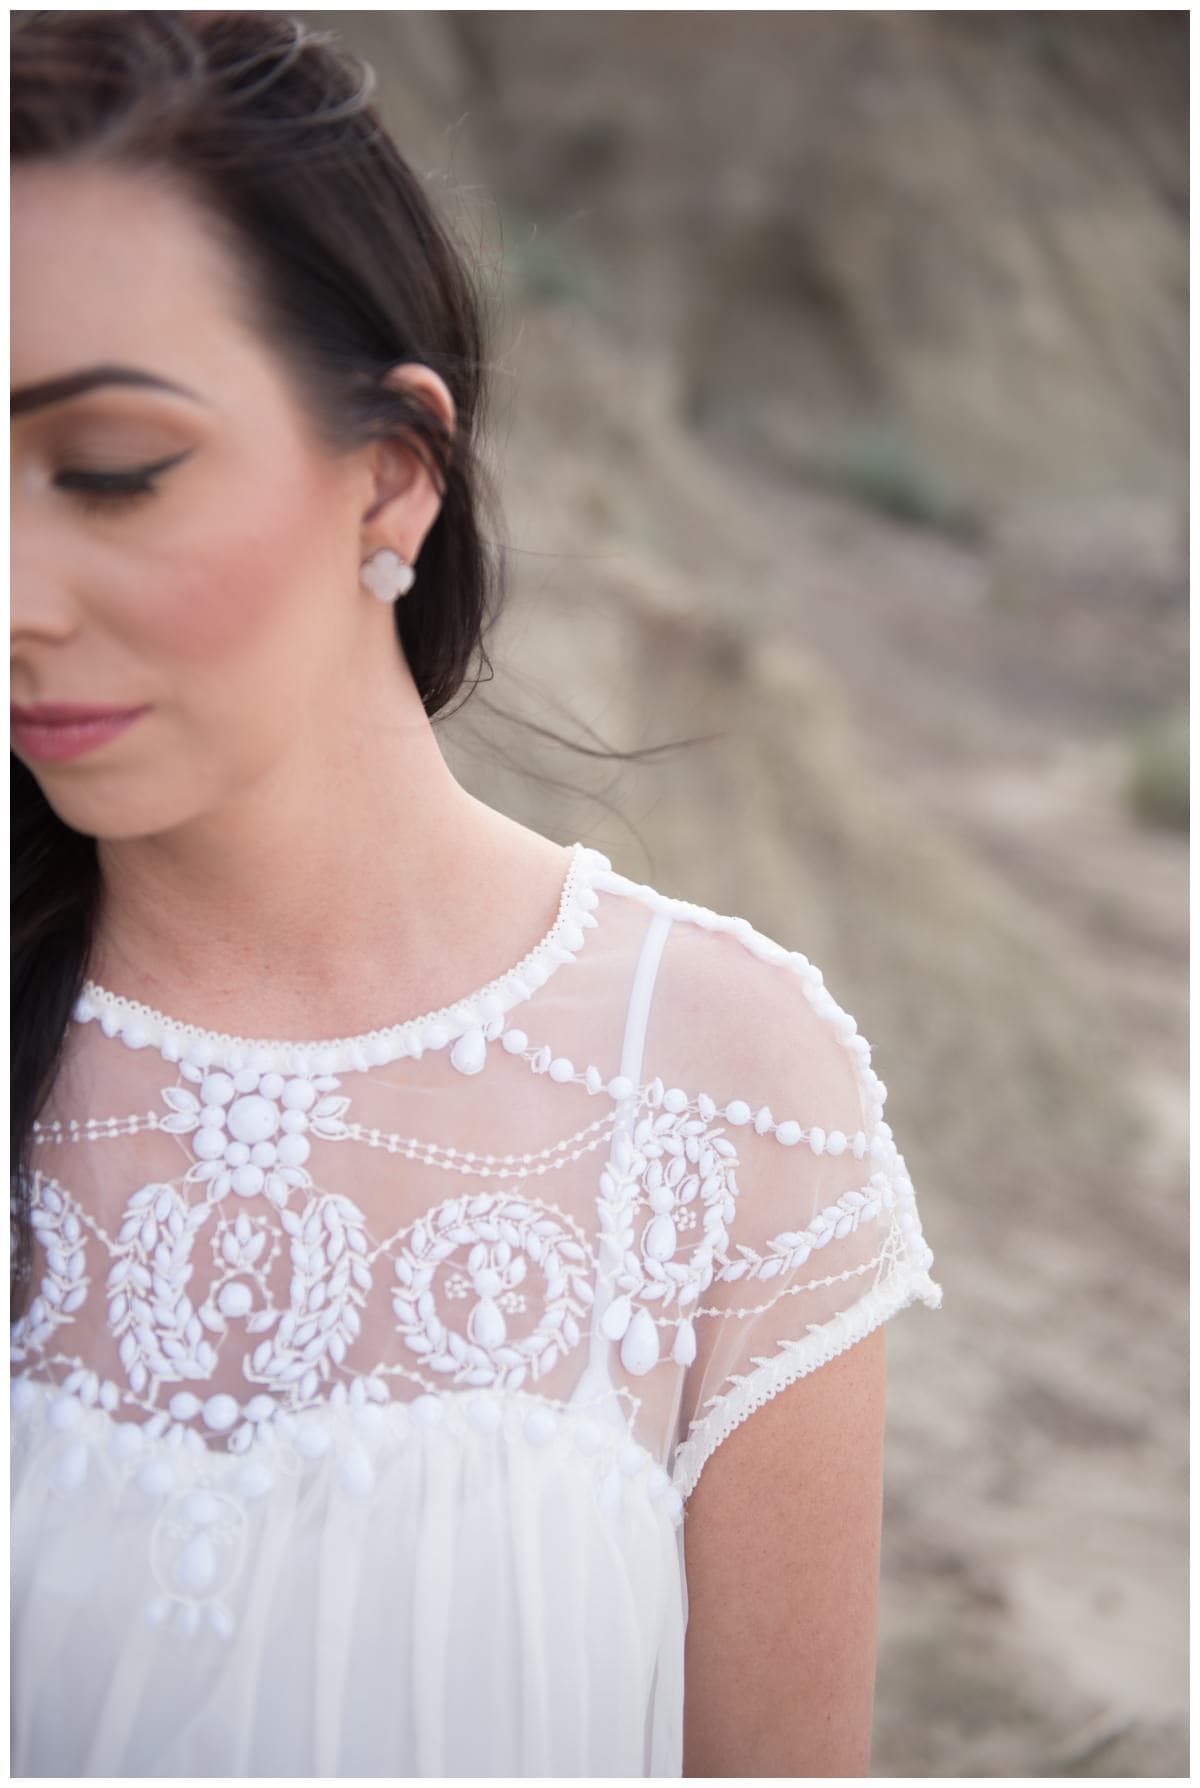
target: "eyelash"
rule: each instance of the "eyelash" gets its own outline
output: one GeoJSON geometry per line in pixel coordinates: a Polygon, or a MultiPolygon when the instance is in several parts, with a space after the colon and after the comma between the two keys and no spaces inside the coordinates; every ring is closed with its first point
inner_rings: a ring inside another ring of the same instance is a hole
{"type": "Polygon", "coordinates": [[[151,466],[128,472],[116,473],[65,471],[58,475],[56,483],[60,488],[68,489],[85,509],[110,510],[157,493],[158,487],[154,474],[161,474],[187,455],[182,453],[151,466]]]}

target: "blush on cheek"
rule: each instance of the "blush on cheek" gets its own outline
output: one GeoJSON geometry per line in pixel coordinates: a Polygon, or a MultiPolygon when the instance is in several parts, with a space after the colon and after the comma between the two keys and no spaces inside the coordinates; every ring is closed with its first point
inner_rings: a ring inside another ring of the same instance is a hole
{"type": "Polygon", "coordinates": [[[306,585],[312,586],[313,566],[298,549],[294,535],[280,551],[252,537],[223,541],[218,551],[179,553],[145,584],[139,604],[138,631],[144,651],[164,665],[174,662],[207,667],[226,665],[234,672],[241,652],[256,656],[269,645],[288,657],[293,627],[303,631],[300,615],[306,606],[306,585]]]}
{"type": "Polygon", "coordinates": [[[293,703],[319,693],[334,664],[346,659],[345,635],[354,631],[353,592],[339,592],[345,558],[344,531],[355,511],[323,461],[310,463],[288,438],[259,447],[252,426],[250,448],[222,459],[185,514],[172,515],[169,537],[156,536],[152,559],[141,559],[136,576],[136,621],[126,607],[136,647],[170,679],[180,678],[179,699],[189,701],[183,681],[201,679],[196,693],[207,708],[209,696],[262,703],[282,693],[293,703]]]}
{"type": "Polygon", "coordinates": [[[144,615],[145,644],[161,660],[211,666],[262,643],[276,629],[286,634],[287,612],[295,606],[299,592],[289,567],[254,543],[191,558],[173,567],[144,615]]]}

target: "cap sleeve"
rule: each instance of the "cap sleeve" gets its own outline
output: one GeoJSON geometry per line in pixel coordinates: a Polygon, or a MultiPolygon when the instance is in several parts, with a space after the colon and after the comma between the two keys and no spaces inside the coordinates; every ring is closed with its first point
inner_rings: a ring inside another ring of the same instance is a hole
{"type": "Polygon", "coordinates": [[[883,1111],[888,1091],[870,1064],[870,1047],[807,958],[761,940],[774,956],[730,963],[727,944],[706,936],[707,962],[697,965],[728,1019],[708,1073],[722,1082],[703,1103],[714,1110],[699,1141],[700,1199],[713,1243],[691,1316],[695,1350],[684,1377],[672,1481],[686,1500],[715,1448],[769,1398],[838,1355],[915,1299],[940,1308],[943,1290],[929,1275],[934,1255],[924,1238],[912,1182],[883,1111]]]}

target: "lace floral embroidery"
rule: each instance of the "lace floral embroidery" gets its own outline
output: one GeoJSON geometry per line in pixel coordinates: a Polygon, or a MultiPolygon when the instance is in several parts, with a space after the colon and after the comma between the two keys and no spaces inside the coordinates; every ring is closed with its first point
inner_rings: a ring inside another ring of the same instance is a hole
{"type": "Polygon", "coordinates": [[[676,1523],[705,1458],[746,1413],[914,1295],[939,1302],[902,1161],[881,1116],[886,1090],[869,1069],[869,1050],[811,965],[745,926],[603,874],[608,861],[578,847],[556,926],[530,958],[467,1001],[386,1032],[310,1046],[214,1036],[89,987],[76,1015],[134,1051],[153,1045],[178,1073],[155,1112],[38,1125],[39,1141],[65,1151],[152,1128],[177,1139],[182,1166],[130,1191],[110,1238],[57,1177],[35,1175],[33,1220],[46,1261],[39,1291],[12,1333],[13,1362],[61,1370],[61,1381],[13,1378],[13,1408],[32,1417],[21,1444],[55,1448],[48,1479],[61,1495],[105,1477],[152,1500],[146,1617],[182,1633],[233,1633],[239,1581],[273,1488],[289,1477],[326,1474],[330,1494],[369,1497],[393,1448],[427,1427],[567,1446],[593,1462],[598,1505],[615,1514],[633,1480],[676,1523]],[[507,1025],[506,1012],[580,948],[597,900],[593,882],[645,894],[682,921],[734,931],[748,949],[794,974],[860,1067],[869,1128],[846,1133],[755,1105],[576,1065],[526,1029],[507,1025]],[[484,1074],[494,1039],[534,1074],[598,1099],[602,1115],[542,1149],[504,1155],[459,1150],[369,1123],[355,1072],[445,1046],[459,1074],[484,1074]],[[670,1472],[631,1436],[640,1396],[623,1379],[612,1386],[624,1427],[599,1393],[568,1405],[537,1392],[552,1371],[602,1341],[636,1388],[660,1368],[692,1368],[703,1320],[747,1317],[844,1283],[855,1304],[729,1375],[699,1406],[670,1472]],[[319,1179],[345,1179],[357,1150],[377,1150],[488,1185],[427,1204],[421,1215],[377,1238],[357,1201],[319,1179]],[[781,1205],[776,1220],[744,1219],[743,1169],[754,1150],[797,1150],[797,1187],[812,1156],[845,1156],[857,1182],[798,1221],[781,1205]],[[89,1255],[106,1250],[105,1315],[120,1370],[104,1377],[64,1346],[89,1292],[89,1255]],[[370,1310],[383,1306],[397,1354],[350,1368],[370,1310]],[[823,1275],[806,1265],[869,1224],[869,1257],[823,1275]],[[531,1196],[529,1181],[582,1162],[574,1199],[531,1196]],[[214,1387],[218,1358],[232,1352],[247,1387],[244,1397],[214,1387]],[[208,1284],[194,1284],[202,1253],[213,1264],[208,1284]]]}
{"type": "Polygon", "coordinates": [[[276,1204],[285,1202],[288,1187],[312,1185],[304,1166],[311,1151],[310,1135],[332,1140],[346,1136],[342,1115],[349,1107],[349,1099],[330,1096],[341,1083],[335,1076],[289,1077],[255,1066],[205,1074],[190,1063],[181,1063],[180,1074],[198,1087],[198,1094],[179,1087],[164,1088],[162,1097],[172,1110],[158,1125],[166,1131],[190,1136],[196,1163],[188,1172],[188,1180],[211,1181],[218,1197],[230,1189],[247,1198],[262,1192],[276,1204]]]}

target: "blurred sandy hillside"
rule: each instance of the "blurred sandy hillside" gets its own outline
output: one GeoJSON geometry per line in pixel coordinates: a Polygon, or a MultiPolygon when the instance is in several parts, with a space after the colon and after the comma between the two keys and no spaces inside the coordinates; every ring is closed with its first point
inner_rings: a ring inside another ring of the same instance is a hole
{"type": "Polygon", "coordinates": [[[473,790],[550,834],[598,843],[634,878],[738,914],[812,957],[873,1044],[947,1301],[890,1324],[889,1485],[874,1774],[1156,1775],[1186,1771],[1186,161],[1186,22],[1183,14],[470,13],[306,13],[377,63],[389,122],[478,260],[497,315],[493,450],[502,472],[513,599],[492,645],[495,701],[582,741],[631,747],[711,733],[718,737],[637,768],[590,761],[491,717],[478,697],[444,730],[448,754],[473,790]],[[528,779],[532,770],[593,792],[596,801],[528,779]]]}

